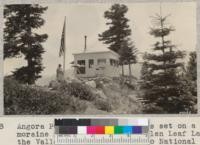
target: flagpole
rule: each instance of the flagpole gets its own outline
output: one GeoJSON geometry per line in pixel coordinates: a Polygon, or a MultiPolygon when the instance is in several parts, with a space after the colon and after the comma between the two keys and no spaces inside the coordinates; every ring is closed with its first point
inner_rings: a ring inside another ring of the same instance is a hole
{"type": "Polygon", "coordinates": [[[64,26],[65,24],[64,29],[64,49],[63,62],[63,74],[65,78],[65,54],[66,56],[65,50],[66,52],[65,43],[65,35],[66,27],[65,29],[66,23],[66,17],[65,15],[64,26]]]}

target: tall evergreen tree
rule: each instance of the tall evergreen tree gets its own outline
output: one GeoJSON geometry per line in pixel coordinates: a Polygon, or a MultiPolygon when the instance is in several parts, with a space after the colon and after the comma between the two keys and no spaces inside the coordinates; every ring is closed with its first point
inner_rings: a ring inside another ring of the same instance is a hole
{"type": "Polygon", "coordinates": [[[146,61],[145,60],[142,64],[142,67],[140,73],[141,74],[140,77],[141,81],[140,88],[143,89],[148,88],[148,84],[149,85],[147,81],[149,80],[149,76],[150,78],[152,74],[151,73],[148,66],[148,62],[146,61]]]}
{"type": "Polygon", "coordinates": [[[125,15],[128,11],[128,9],[126,5],[122,4],[113,4],[110,9],[104,13],[104,17],[109,20],[109,21],[105,24],[109,26],[109,29],[105,31],[101,34],[99,34],[99,40],[104,42],[105,44],[109,44],[109,49],[110,49],[118,53],[122,44],[125,39],[126,38],[131,35],[131,29],[130,29],[128,24],[129,20],[125,17],[125,15]]]}
{"type": "Polygon", "coordinates": [[[48,38],[47,34],[38,34],[36,33],[36,29],[38,29],[43,25],[45,21],[41,18],[41,16],[47,8],[48,7],[43,7],[37,4],[23,4],[21,5],[6,5],[4,9],[5,28],[4,29],[4,59],[12,57],[20,57],[23,55],[25,60],[27,61],[27,66],[24,66],[18,69],[14,72],[13,73],[14,77],[19,81],[23,83],[34,84],[37,79],[41,77],[40,75],[41,71],[45,68],[42,65],[42,54],[45,52],[43,47],[41,43],[47,40],[47,36],[48,38]]]}
{"type": "Polygon", "coordinates": [[[124,75],[124,70],[123,66],[126,61],[128,65],[129,63],[129,73],[131,72],[130,65],[133,61],[135,58],[135,46],[134,48],[131,44],[130,38],[129,38],[131,34],[131,29],[130,29],[128,24],[129,20],[125,17],[125,15],[128,11],[128,9],[126,5],[122,4],[113,4],[110,9],[104,13],[104,17],[109,21],[105,24],[109,26],[109,28],[101,34],[99,34],[99,40],[104,42],[104,43],[109,45],[109,49],[119,54],[120,56],[120,64],[122,67],[122,75],[124,75]],[[125,59],[124,55],[128,56],[130,58],[125,60],[124,57],[125,59]]]}
{"type": "Polygon", "coordinates": [[[172,44],[170,40],[167,40],[166,36],[167,36],[174,30],[172,26],[170,26],[166,23],[167,17],[162,17],[162,15],[156,15],[153,19],[154,26],[155,27],[151,28],[150,34],[157,38],[161,39],[155,43],[153,49],[154,53],[150,53],[145,56],[145,59],[148,63],[148,69],[151,73],[151,76],[147,77],[144,81],[145,87],[144,100],[146,100],[146,105],[147,107],[145,111],[152,113],[178,113],[184,111],[192,110],[192,103],[190,98],[191,94],[190,94],[188,89],[187,84],[177,73],[179,68],[183,67],[183,62],[182,64],[180,60],[184,58],[184,52],[176,50],[176,46],[172,44]]]}
{"type": "Polygon", "coordinates": [[[195,81],[197,80],[197,65],[196,52],[191,52],[190,55],[189,61],[187,67],[187,76],[190,80],[195,81]]]}
{"type": "Polygon", "coordinates": [[[142,80],[145,80],[147,76],[149,73],[148,69],[148,65],[147,61],[144,61],[142,65],[141,72],[140,71],[141,75],[140,79],[142,80]]]}
{"type": "Polygon", "coordinates": [[[190,90],[192,94],[196,99],[197,95],[197,63],[196,52],[191,52],[190,55],[189,61],[187,66],[186,73],[186,78],[188,79],[189,87],[190,85],[190,90]]]}
{"type": "Polygon", "coordinates": [[[137,50],[134,45],[129,41],[131,40],[127,40],[123,42],[122,41],[122,45],[120,51],[119,49],[120,61],[122,64],[123,65],[128,65],[129,69],[130,82],[131,82],[131,78],[132,74],[131,64],[136,63],[137,59],[136,61],[136,56],[137,50]]]}

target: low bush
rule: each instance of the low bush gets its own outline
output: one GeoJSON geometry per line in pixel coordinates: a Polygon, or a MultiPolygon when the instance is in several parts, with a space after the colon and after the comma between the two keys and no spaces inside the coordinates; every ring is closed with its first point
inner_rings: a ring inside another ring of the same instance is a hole
{"type": "Polygon", "coordinates": [[[72,96],[66,93],[62,94],[64,93],[57,91],[45,90],[45,88],[39,88],[35,86],[31,86],[20,84],[16,81],[12,79],[6,79],[8,78],[4,79],[4,102],[5,114],[62,114],[67,110],[69,110],[73,112],[79,112],[86,108],[82,102],[76,99],[76,100],[72,102],[74,96],[72,96]]]}
{"type": "Polygon", "coordinates": [[[109,112],[112,111],[111,105],[107,100],[99,99],[101,98],[96,98],[94,102],[94,104],[97,108],[97,109],[109,112]]]}
{"type": "Polygon", "coordinates": [[[94,100],[95,96],[95,95],[91,90],[91,89],[88,85],[80,83],[81,82],[73,82],[69,83],[65,82],[62,82],[61,85],[58,90],[63,93],[67,93],[71,96],[73,96],[83,100],[87,100],[90,101],[94,100]]]}
{"type": "Polygon", "coordinates": [[[142,111],[143,109],[143,113],[148,114],[152,114],[152,112],[156,114],[167,114],[167,112],[163,110],[164,109],[160,107],[153,103],[148,103],[150,104],[142,104],[144,105],[142,111]]]}

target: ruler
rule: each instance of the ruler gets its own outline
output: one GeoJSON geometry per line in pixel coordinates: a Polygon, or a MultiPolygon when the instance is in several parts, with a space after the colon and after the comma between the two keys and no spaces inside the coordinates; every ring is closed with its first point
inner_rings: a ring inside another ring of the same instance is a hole
{"type": "Polygon", "coordinates": [[[66,144],[128,144],[147,145],[149,144],[149,140],[147,135],[55,135],[55,144],[63,145],[66,144]]]}

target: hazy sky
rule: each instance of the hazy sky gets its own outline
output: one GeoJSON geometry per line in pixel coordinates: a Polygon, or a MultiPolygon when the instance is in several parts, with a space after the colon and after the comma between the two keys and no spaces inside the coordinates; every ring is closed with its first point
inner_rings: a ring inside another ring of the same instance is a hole
{"type": "MultiPolygon", "coordinates": [[[[107,46],[98,41],[98,34],[102,32],[108,28],[105,24],[106,20],[103,16],[105,11],[111,7],[111,3],[103,4],[96,4],[56,4],[44,5],[48,6],[48,10],[41,16],[46,20],[46,24],[36,31],[39,33],[47,33],[49,37],[47,41],[43,45],[46,51],[43,55],[43,62],[45,69],[42,73],[42,75],[49,76],[54,75],[58,64],[62,62],[62,58],[59,58],[59,52],[61,35],[63,27],[64,18],[66,15],[66,69],[70,68],[69,64],[73,59],[73,53],[78,52],[82,52],[84,47],[84,35],[88,35],[87,44],[87,49],[90,51],[97,51],[106,50],[107,46]]],[[[184,50],[190,51],[195,50],[196,46],[196,2],[178,2],[176,3],[162,3],[162,11],[163,15],[172,14],[167,21],[175,27],[176,31],[171,33],[169,38],[177,45],[179,49],[184,50]]],[[[132,31],[132,35],[131,37],[139,51],[142,52],[151,50],[151,45],[157,40],[153,36],[149,35],[149,30],[152,25],[151,20],[151,16],[154,16],[155,13],[159,13],[160,9],[160,3],[127,3],[129,10],[126,16],[130,20],[129,24],[132,31]]],[[[6,59],[4,62],[4,74],[10,74],[10,72],[23,65],[26,65],[26,62],[21,59],[6,59]]]]}

